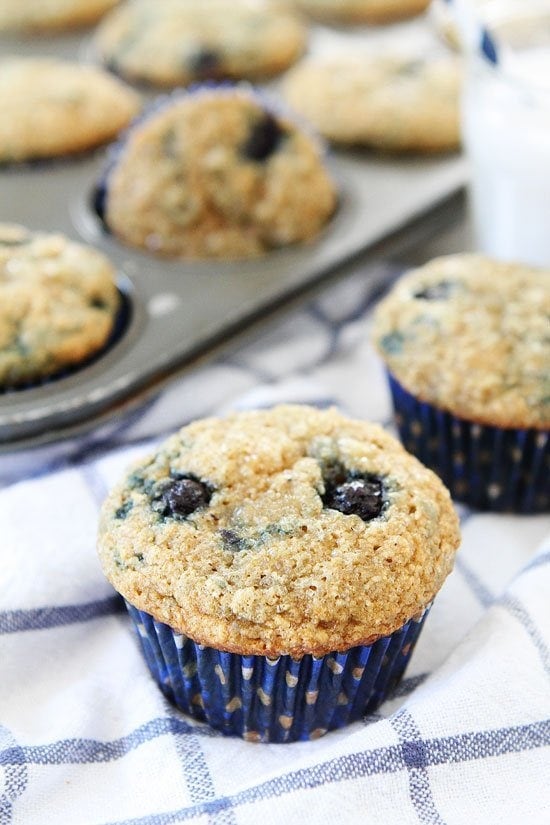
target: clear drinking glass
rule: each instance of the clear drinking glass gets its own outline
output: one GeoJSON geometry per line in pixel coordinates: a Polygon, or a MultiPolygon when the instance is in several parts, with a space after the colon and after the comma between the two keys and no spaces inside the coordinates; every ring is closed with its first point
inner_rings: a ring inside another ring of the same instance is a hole
{"type": "Polygon", "coordinates": [[[550,0],[524,0],[520,2],[503,2],[487,3],[487,17],[496,47],[496,57],[478,47],[468,49],[466,78],[463,99],[463,136],[471,167],[471,202],[478,249],[494,257],[550,267],[550,0]]]}

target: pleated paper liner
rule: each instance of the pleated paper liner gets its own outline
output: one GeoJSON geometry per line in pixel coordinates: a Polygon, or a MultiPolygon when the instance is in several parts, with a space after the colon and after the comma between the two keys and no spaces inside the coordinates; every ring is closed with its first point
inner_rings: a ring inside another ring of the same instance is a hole
{"type": "Polygon", "coordinates": [[[505,428],[467,421],[419,400],[401,386],[392,374],[388,373],[398,430],[403,445],[425,465],[436,472],[449,489],[453,498],[477,509],[496,512],[539,513],[550,511],[550,450],[548,430],[505,428]]]}
{"type": "Polygon", "coordinates": [[[272,659],[263,656],[243,655],[220,651],[197,643],[127,603],[143,653],[152,675],[167,698],[183,711],[227,735],[240,736],[247,740],[278,743],[315,739],[331,730],[345,726],[377,708],[401,679],[430,607],[389,636],[383,637],[369,646],[356,646],[344,652],[334,652],[321,657],[306,655],[299,660],[287,655],[272,659]]]}

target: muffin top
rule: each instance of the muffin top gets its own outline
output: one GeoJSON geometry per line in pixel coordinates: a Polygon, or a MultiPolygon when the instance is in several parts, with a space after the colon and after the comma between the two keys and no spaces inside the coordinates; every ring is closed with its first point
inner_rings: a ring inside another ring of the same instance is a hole
{"type": "Polygon", "coordinates": [[[373,333],[375,343],[390,371],[409,392],[420,399],[468,420],[501,427],[521,427],[548,428],[550,421],[550,272],[519,265],[500,262],[478,255],[461,254],[436,259],[402,278],[377,308],[373,333]]]}
{"type": "Polygon", "coordinates": [[[104,346],[112,332],[119,303],[113,268],[107,259],[94,249],[72,242],[61,235],[31,232],[18,225],[0,223],[0,388],[8,388],[49,376],[89,358],[104,346]]]}
{"type": "Polygon", "coordinates": [[[113,11],[104,21],[96,34],[95,45],[102,60],[113,70],[130,80],[143,82],[160,87],[171,87],[209,78],[255,79],[280,73],[299,57],[306,45],[306,28],[296,15],[279,3],[259,3],[255,0],[164,0],[130,0],[113,11]]]}
{"type": "Polygon", "coordinates": [[[311,239],[317,235],[334,210],[336,198],[333,184],[325,168],[321,150],[317,142],[288,119],[268,108],[262,98],[244,87],[206,87],[191,93],[175,93],[131,128],[115,155],[105,180],[105,196],[100,210],[107,228],[130,245],[144,248],[157,254],[187,259],[252,257],[278,246],[311,239]]]}
{"type": "Polygon", "coordinates": [[[22,30],[45,31],[67,28],[89,24],[95,22],[101,15],[114,6],[117,0],[2,0],[0,7],[0,31],[22,30]]]}
{"type": "Polygon", "coordinates": [[[101,69],[53,58],[25,58],[10,57],[0,59],[0,163],[6,163],[62,156],[91,149],[115,137],[120,130],[127,125],[140,108],[140,98],[133,90],[101,69]]]}
{"type": "Polygon", "coordinates": [[[305,12],[323,20],[346,23],[381,23],[418,14],[426,9],[431,0],[293,0],[294,4],[305,12]]]}
{"type": "Polygon", "coordinates": [[[371,642],[396,630],[427,607],[451,569],[459,539],[457,519],[448,493],[438,478],[405,451],[397,441],[377,425],[348,419],[336,411],[291,405],[194,422],[166,441],[156,454],[136,465],[102,505],[98,551],[106,577],[129,602],[204,645],[247,655],[321,654],[371,642]]]}
{"type": "Polygon", "coordinates": [[[323,136],[336,143],[365,145],[389,152],[435,152],[455,150],[460,142],[459,117],[460,68],[454,56],[435,57],[397,53],[361,53],[351,51],[339,54],[308,57],[290,71],[284,81],[283,94],[294,109],[310,121],[323,136]]]}

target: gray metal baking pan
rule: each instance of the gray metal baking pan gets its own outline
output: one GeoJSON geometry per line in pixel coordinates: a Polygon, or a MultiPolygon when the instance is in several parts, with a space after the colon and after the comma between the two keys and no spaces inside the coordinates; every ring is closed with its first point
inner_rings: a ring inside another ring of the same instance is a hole
{"type": "Polygon", "coordinates": [[[0,442],[28,437],[95,414],[137,389],[154,376],[174,368],[268,308],[327,274],[448,196],[464,183],[465,170],[461,159],[425,160],[383,160],[349,153],[332,157],[331,167],[340,191],[339,209],[322,236],[313,244],[278,250],[253,261],[189,263],[162,260],[122,245],[104,233],[89,203],[103,161],[98,157],[6,170],[0,173],[0,220],[20,222],[30,228],[57,231],[92,244],[106,253],[118,269],[120,286],[131,306],[129,325],[119,341],[97,361],[71,375],[37,387],[9,392],[0,396],[0,442]]]}
{"type": "MultiPolygon", "coordinates": [[[[0,170],[0,220],[19,222],[33,230],[60,231],[74,239],[93,244],[107,254],[118,269],[120,290],[126,295],[131,310],[128,325],[119,340],[97,360],[76,372],[43,385],[0,394],[0,445],[9,450],[32,439],[58,438],[62,429],[100,415],[160,376],[170,373],[273,307],[331,274],[347,262],[407,225],[461,188],[466,180],[466,164],[461,156],[392,159],[359,152],[334,152],[328,161],[340,193],[339,210],[316,243],[277,250],[253,261],[189,263],[163,260],[127,247],[105,233],[90,205],[92,192],[105,162],[105,149],[89,156],[0,170]]],[[[87,50],[86,39],[72,36],[52,38],[5,39],[0,45],[0,53],[77,55],[87,50]]]]}

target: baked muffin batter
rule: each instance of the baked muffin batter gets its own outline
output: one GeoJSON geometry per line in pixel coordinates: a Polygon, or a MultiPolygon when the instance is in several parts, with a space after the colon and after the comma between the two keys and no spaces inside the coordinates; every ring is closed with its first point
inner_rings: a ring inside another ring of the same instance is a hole
{"type": "Polygon", "coordinates": [[[0,163],[16,162],[34,159],[62,156],[91,149],[114,138],[121,129],[126,126],[140,108],[140,98],[135,92],[101,69],[51,58],[10,58],[0,59],[0,163]]]}
{"type": "Polygon", "coordinates": [[[378,307],[375,318],[374,340],[390,371],[405,388],[416,397],[470,421],[503,427],[530,427],[544,429],[550,425],[550,273],[517,264],[502,263],[479,255],[462,254],[437,259],[403,277],[378,307]]]}
{"type": "Polygon", "coordinates": [[[275,3],[259,3],[251,0],[164,0],[131,0],[113,11],[98,30],[95,42],[100,57],[112,70],[129,79],[163,87],[171,87],[211,78],[254,79],[274,75],[284,70],[300,56],[306,45],[306,28],[295,14],[275,3]]]}
{"type": "Polygon", "coordinates": [[[336,197],[333,185],[324,167],[321,151],[316,141],[299,129],[289,120],[270,111],[259,98],[246,90],[208,88],[204,91],[175,96],[131,130],[114,159],[98,196],[98,207],[107,227],[125,242],[164,255],[185,258],[233,258],[254,256],[272,248],[315,238],[334,210],[336,197]]]}
{"type": "Polygon", "coordinates": [[[103,348],[112,332],[119,307],[119,295],[114,281],[115,273],[109,261],[96,250],[73,242],[61,235],[31,232],[18,225],[0,223],[0,388],[8,388],[47,377],[86,360],[103,348]]]}
{"type": "Polygon", "coordinates": [[[370,146],[388,152],[439,152],[457,149],[460,141],[459,112],[460,70],[456,58],[430,58],[385,54],[362,55],[350,53],[335,56],[313,57],[296,66],[287,76],[283,90],[286,98],[294,109],[309,120],[322,135],[336,143],[370,146]]]}
{"type": "Polygon", "coordinates": [[[117,0],[2,0],[0,7],[0,31],[22,30],[47,31],[54,29],[72,28],[93,23],[116,4],[117,0]]]}
{"type": "Polygon", "coordinates": [[[345,23],[382,23],[419,14],[428,7],[430,0],[293,0],[296,6],[314,17],[324,20],[345,23]]]}
{"type": "Polygon", "coordinates": [[[136,465],[103,505],[98,550],[105,575],[130,603],[202,644],[238,653],[268,655],[323,653],[369,643],[396,630],[428,605],[450,571],[459,539],[456,516],[444,485],[377,425],[349,420],[334,410],[322,411],[303,406],[281,406],[268,411],[238,413],[225,419],[207,419],[190,424],[164,443],[156,454],[136,465]]]}

